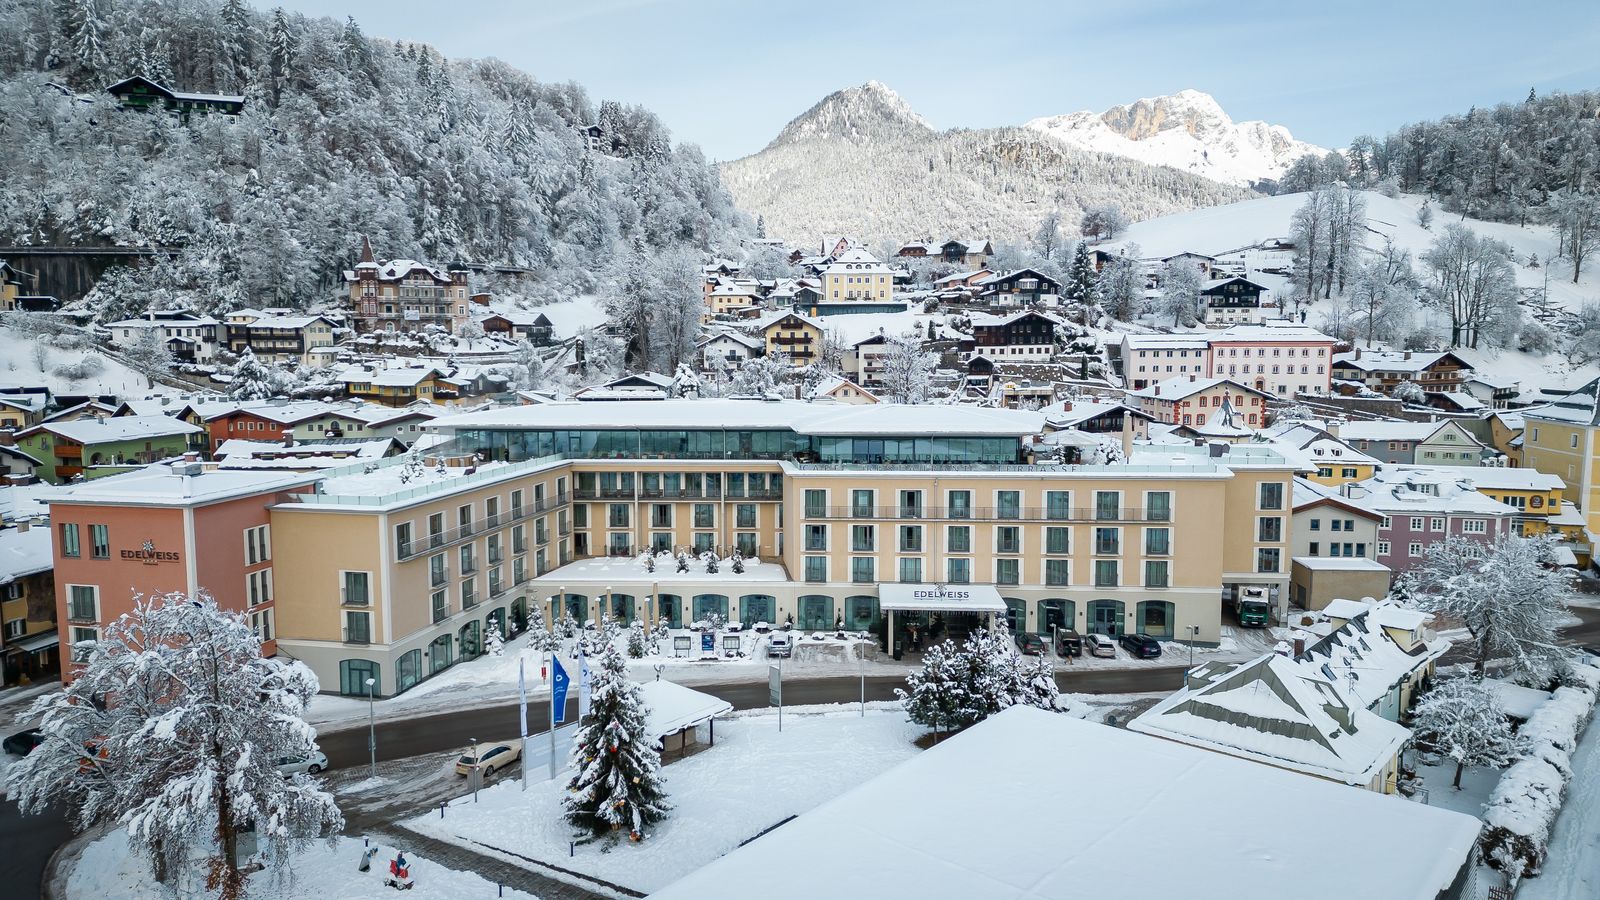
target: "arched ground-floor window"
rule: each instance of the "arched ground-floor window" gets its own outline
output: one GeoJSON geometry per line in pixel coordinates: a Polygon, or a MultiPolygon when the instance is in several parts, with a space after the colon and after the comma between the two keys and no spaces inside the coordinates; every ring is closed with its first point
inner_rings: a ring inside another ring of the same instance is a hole
{"type": "Polygon", "coordinates": [[[1167,601],[1141,601],[1136,606],[1136,626],[1138,633],[1162,640],[1170,640],[1174,634],[1174,604],[1167,601]]]}
{"type": "Polygon", "coordinates": [[[418,683],[423,678],[422,657],[422,650],[414,649],[400,656],[397,661],[397,692],[403,692],[418,683]]]}
{"type": "Polygon", "coordinates": [[[683,605],[681,595],[663,594],[657,597],[658,615],[667,619],[669,628],[683,628],[683,605]]]}
{"type": "Polygon", "coordinates": [[[720,616],[726,622],[729,609],[729,601],[727,595],[715,594],[701,594],[693,596],[693,620],[698,621],[704,621],[714,614],[720,616]]]}
{"type": "Polygon", "coordinates": [[[347,696],[366,697],[370,693],[374,696],[381,694],[380,666],[377,662],[363,659],[348,659],[340,661],[340,693],[347,696]],[[370,678],[374,683],[369,687],[365,682],[370,678]]]}
{"type": "Polygon", "coordinates": [[[428,648],[429,664],[429,675],[434,674],[452,665],[453,659],[453,637],[449,634],[444,634],[433,640],[428,648]]]}
{"type": "Polygon", "coordinates": [[[1005,615],[1007,626],[1013,634],[1020,633],[1026,626],[1026,602],[1019,598],[1003,598],[1006,606],[1005,615]]]}
{"type": "Polygon", "coordinates": [[[1075,604],[1071,600],[1056,598],[1040,600],[1037,605],[1037,632],[1048,637],[1058,630],[1069,630],[1075,628],[1075,604]]]}
{"type": "Polygon", "coordinates": [[[1088,622],[1087,627],[1090,633],[1113,635],[1122,633],[1124,629],[1125,605],[1122,601],[1107,599],[1098,599],[1090,602],[1087,609],[1088,622]]]}
{"type": "Polygon", "coordinates": [[[803,595],[798,598],[797,603],[800,628],[810,630],[826,630],[834,627],[833,598],[827,595],[803,595]]]}
{"type": "Polygon", "coordinates": [[[773,596],[761,594],[748,594],[740,597],[740,620],[747,629],[758,622],[773,623],[776,612],[776,602],[773,596]]]}

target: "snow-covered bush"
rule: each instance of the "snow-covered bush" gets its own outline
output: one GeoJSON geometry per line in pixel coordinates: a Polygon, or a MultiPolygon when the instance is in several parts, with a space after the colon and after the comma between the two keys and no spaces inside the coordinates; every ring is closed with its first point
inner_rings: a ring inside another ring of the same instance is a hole
{"type": "Polygon", "coordinates": [[[642,622],[636,619],[631,624],[628,631],[627,653],[629,657],[637,659],[644,657],[646,650],[646,633],[642,622]]]}
{"type": "Polygon", "coordinates": [[[60,365],[54,371],[55,375],[66,380],[70,383],[75,383],[98,376],[104,371],[104,364],[100,356],[88,355],[78,360],[60,365]]]}
{"type": "Polygon", "coordinates": [[[486,654],[491,657],[504,657],[504,638],[497,622],[491,619],[486,629],[484,641],[484,646],[486,654]]]}
{"type": "Polygon", "coordinates": [[[1526,754],[1503,774],[1486,804],[1480,846],[1490,864],[1508,873],[1514,881],[1526,874],[1538,874],[1545,858],[1550,832],[1557,817],[1568,781],[1572,778],[1571,756],[1587,722],[1591,718],[1600,688],[1600,668],[1588,663],[1570,667],[1569,677],[1579,683],[1560,686],[1523,726],[1520,733],[1527,744],[1526,754]]]}

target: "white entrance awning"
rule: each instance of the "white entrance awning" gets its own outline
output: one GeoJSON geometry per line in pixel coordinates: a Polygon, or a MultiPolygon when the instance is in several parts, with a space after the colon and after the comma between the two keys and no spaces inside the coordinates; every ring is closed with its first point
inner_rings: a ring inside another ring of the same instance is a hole
{"type": "Polygon", "coordinates": [[[896,584],[886,583],[879,586],[879,606],[883,610],[996,613],[1005,611],[1005,604],[994,586],[985,584],[942,585],[920,584],[896,584]]]}

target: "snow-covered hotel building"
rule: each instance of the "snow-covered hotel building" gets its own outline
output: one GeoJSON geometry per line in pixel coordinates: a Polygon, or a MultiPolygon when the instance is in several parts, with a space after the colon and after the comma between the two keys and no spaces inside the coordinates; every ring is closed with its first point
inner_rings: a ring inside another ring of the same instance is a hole
{"type": "Polygon", "coordinates": [[[1124,378],[1129,389],[1138,390],[1174,377],[1191,374],[1208,378],[1225,378],[1286,400],[1299,394],[1324,395],[1330,392],[1333,339],[1311,327],[1296,323],[1278,322],[1254,325],[1237,325],[1220,331],[1172,334],[1124,335],[1121,352],[1124,378]]]}
{"type": "MultiPolygon", "coordinates": [[[[1136,447],[1127,462],[1104,465],[1035,465],[1030,450],[1047,426],[1041,413],[968,407],[816,404],[797,401],[708,399],[562,403],[494,409],[434,420],[428,427],[453,438],[420,464],[400,458],[319,473],[314,482],[269,507],[276,588],[276,648],[313,666],[327,689],[361,696],[367,676],[388,696],[479,652],[490,621],[515,630],[536,606],[544,617],[666,619],[676,627],[717,614],[742,623],[794,621],[802,629],[850,628],[899,636],[906,625],[941,615],[954,633],[997,613],[1027,631],[1142,632],[1164,639],[1220,640],[1223,587],[1260,583],[1287,597],[1293,463],[1261,446],[1136,447]],[[644,549],[739,552],[756,560],[736,574],[726,560],[713,575],[698,561],[681,574],[669,556],[650,569],[638,558],[644,549]]],[[[112,536],[120,547],[139,535],[112,536]]]]}

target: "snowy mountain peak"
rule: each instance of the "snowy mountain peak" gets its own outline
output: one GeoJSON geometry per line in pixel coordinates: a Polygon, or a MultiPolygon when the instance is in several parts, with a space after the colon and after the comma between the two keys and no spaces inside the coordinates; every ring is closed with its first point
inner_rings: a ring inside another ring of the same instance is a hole
{"type": "Polygon", "coordinates": [[[876,139],[933,133],[931,125],[894,91],[875,79],[860,86],[843,89],[830,94],[808,110],[790,122],[768,146],[774,147],[810,138],[841,139],[859,142],[876,139]]]}
{"type": "Polygon", "coordinates": [[[1326,150],[1294,139],[1285,127],[1257,121],[1235,123],[1211,95],[1192,88],[1171,95],[1141,99],[1097,113],[1086,111],[1031,120],[1024,126],[1044,133],[1073,146],[1172,167],[1228,183],[1243,185],[1280,177],[1296,159],[1311,153],[1322,154],[1326,150]]]}

